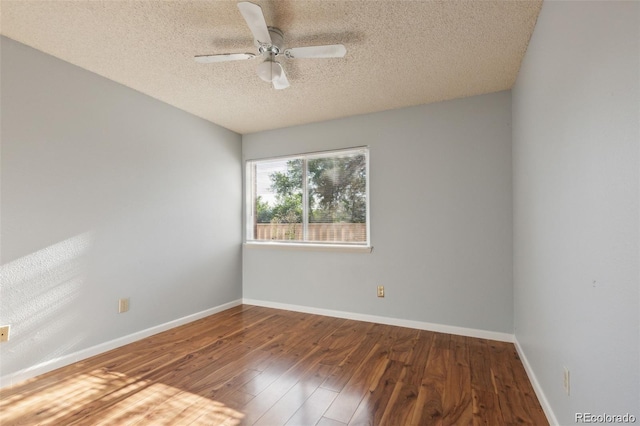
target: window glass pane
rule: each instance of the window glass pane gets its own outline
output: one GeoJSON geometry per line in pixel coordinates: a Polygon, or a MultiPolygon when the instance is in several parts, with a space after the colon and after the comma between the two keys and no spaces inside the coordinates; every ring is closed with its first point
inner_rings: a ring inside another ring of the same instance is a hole
{"type": "Polygon", "coordinates": [[[367,241],[366,232],[367,203],[366,198],[366,157],[364,153],[334,153],[329,156],[313,157],[308,160],[308,217],[307,240],[315,242],[326,242],[361,243],[367,241]]]}
{"type": "Polygon", "coordinates": [[[368,151],[365,147],[347,150],[299,155],[292,157],[251,161],[247,162],[247,239],[256,241],[301,242],[343,245],[347,244],[360,245],[369,245],[367,220],[368,214],[368,175],[368,151]]]}
{"type": "Polygon", "coordinates": [[[283,159],[255,162],[255,195],[254,199],[255,207],[254,239],[258,240],[295,241],[302,241],[303,237],[302,223],[303,207],[303,187],[302,183],[303,169],[303,160],[299,159],[283,159]]]}

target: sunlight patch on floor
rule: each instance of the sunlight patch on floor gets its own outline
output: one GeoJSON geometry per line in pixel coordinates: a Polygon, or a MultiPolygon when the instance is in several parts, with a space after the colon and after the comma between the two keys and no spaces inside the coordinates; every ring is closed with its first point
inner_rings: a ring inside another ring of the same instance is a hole
{"type": "MultiPolygon", "coordinates": [[[[159,425],[191,424],[214,425],[239,425],[243,418],[243,414],[219,402],[175,387],[127,376],[121,373],[101,369],[86,373],[77,374],[61,381],[56,381],[49,386],[33,391],[6,390],[10,396],[3,396],[0,402],[0,424],[22,424],[23,419],[31,419],[38,418],[41,425],[51,425],[64,424],[66,418],[83,411],[86,415],[85,419],[96,425],[150,424],[159,425]],[[91,407],[108,407],[97,412],[91,407]]],[[[24,386],[28,387],[28,381],[24,386]]]]}

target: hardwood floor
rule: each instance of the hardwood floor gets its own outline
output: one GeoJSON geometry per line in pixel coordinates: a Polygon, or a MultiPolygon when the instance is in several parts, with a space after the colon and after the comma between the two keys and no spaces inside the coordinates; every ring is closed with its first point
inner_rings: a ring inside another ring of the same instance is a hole
{"type": "Polygon", "coordinates": [[[351,425],[468,425],[548,424],[521,363],[512,344],[377,324],[243,305],[65,367],[0,391],[0,424],[5,425],[309,425],[336,426],[351,425]]]}

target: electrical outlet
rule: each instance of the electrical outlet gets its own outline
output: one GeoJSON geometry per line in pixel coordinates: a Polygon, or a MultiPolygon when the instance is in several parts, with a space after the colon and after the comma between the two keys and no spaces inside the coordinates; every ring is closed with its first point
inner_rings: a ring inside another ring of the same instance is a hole
{"type": "Polygon", "coordinates": [[[377,296],[380,297],[384,297],[384,286],[377,286],[377,296]]]}
{"type": "Polygon", "coordinates": [[[4,342],[9,340],[10,332],[10,326],[8,325],[4,326],[0,326],[0,342],[4,342]]]}
{"type": "Polygon", "coordinates": [[[121,313],[127,312],[129,309],[129,298],[123,298],[119,299],[119,305],[118,312],[121,313]]]}
{"type": "Polygon", "coordinates": [[[567,395],[570,395],[570,372],[568,368],[567,367],[563,367],[563,384],[565,391],[567,395]]]}

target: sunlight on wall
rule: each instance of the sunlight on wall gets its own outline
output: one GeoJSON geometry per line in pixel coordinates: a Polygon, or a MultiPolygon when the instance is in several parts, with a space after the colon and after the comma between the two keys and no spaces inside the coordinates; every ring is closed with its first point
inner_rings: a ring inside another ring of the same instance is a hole
{"type": "Polygon", "coordinates": [[[78,297],[80,289],[85,281],[88,262],[86,256],[92,247],[94,236],[92,232],[86,232],[50,246],[1,266],[0,265],[1,323],[11,325],[11,340],[3,344],[0,349],[2,358],[1,371],[11,371],[16,369],[17,361],[28,357],[31,364],[50,360],[68,352],[85,338],[81,333],[73,333],[75,317],[68,308],[78,297]]]}
{"type": "Polygon", "coordinates": [[[0,400],[0,424],[39,420],[37,424],[48,425],[65,424],[70,421],[78,420],[77,412],[83,413],[92,424],[132,424],[143,420],[146,424],[163,425],[187,424],[202,425],[212,425],[223,424],[231,426],[240,424],[245,415],[214,400],[170,386],[128,376],[121,373],[100,369],[87,373],[74,375],[65,379],[58,379],[50,386],[38,392],[16,393],[0,400]],[[98,412],[94,410],[98,408],[108,407],[98,412]]]}

